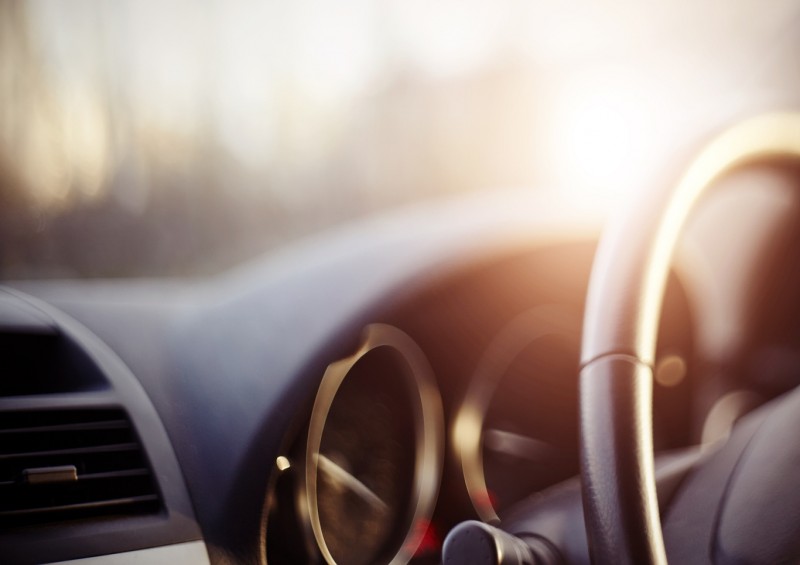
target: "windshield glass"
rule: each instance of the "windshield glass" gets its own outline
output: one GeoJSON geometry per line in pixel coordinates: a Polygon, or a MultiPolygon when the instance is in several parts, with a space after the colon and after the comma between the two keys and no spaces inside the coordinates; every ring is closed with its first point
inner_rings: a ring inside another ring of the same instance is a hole
{"type": "Polygon", "coordinates": [[[642,185],[647,173],[702,118],[732,114],[751,89],[797,92],[800,82],[798,10],[795,2],[679,2],[654,5],[629,1],[547,3],[527,0],[283,1],[43,1],[26,3],[0,0],[0,278],[179,276],[216,272],[306,234],[371,213],[423,199],[512,186],[567,196],[582,204],[610,206],[628,190],[642,185]]]}

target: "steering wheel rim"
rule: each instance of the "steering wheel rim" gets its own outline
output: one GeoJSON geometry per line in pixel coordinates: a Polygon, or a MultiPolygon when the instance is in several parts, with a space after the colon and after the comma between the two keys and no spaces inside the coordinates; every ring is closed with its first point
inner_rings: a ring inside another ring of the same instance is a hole
{"type": "Polygon", "coordinates": [[[721,133],[701,151],[674,189],[659,192],[638,203],[604,233],[592,268],[582,336],[580,385],[581,477],[586,529],[593,563],[640,563],[663,564],[667,563],[656,495],[652,435],[652,377],[661,307],[672,255],[684,224],[699,199],[717,179],[735,169],[761,160],[787,157],[800,158],[800,113],[771,113],[746,120],[721,133]]]}

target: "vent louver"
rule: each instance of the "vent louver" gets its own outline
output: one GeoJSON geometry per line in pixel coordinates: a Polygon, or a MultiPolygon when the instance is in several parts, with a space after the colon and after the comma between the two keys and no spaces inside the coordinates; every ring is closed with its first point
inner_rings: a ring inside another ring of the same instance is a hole
{"type": "Polygon", "coordinates": [[[43,410],[0,413],[0,529],[100,517],[113,517],[156,512],[161,508],[160,498],[140,443],[127,416],[121,409],[82,409],[78,410],[43,410]]]}

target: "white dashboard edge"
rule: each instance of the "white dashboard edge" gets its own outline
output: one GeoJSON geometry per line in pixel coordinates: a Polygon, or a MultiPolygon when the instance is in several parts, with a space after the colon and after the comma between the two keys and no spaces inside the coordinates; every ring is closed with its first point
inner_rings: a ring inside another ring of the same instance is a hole
{"type": "Polygon", "coordinates": [[[184,543],[150,548],[128,552],[57,562],[49,565],[141,565],[145,564],[152,565],[209,565],[209,559],[205,544],[201,540],[184,543]]]}

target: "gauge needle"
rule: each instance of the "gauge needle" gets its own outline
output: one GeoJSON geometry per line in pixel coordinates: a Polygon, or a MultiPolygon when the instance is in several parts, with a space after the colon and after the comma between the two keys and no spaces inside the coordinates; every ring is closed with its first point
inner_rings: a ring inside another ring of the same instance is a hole
{"type": "Polygon", "coordinates": [[[371,489],[350,473],[339,465],[322,454],[318,454],[318,468],[335,482],[349,489],[375,508],[385,512],[388,511],[388,505],[375,494],[371,489]]]}
{"type": "Polygon", "coordinates": [[[551,458],[557,452],[551,445],[546,442],[515,433],[496,429],[487,429],[484,433],[484,440],[485,446],[493,451],[515,456],[533,461],[540,461],[551,458]]]}

